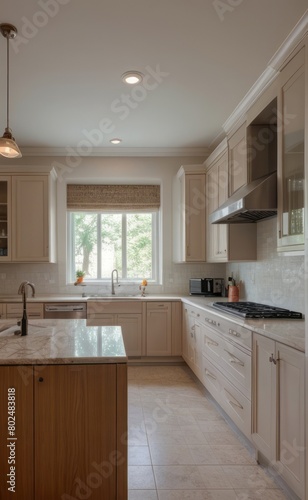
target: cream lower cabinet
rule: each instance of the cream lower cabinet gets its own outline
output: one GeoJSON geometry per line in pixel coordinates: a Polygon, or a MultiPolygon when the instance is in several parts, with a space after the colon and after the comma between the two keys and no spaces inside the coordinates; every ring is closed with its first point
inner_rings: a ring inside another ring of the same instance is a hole
{"type": "Polygon", "coordinates": [[[146,341],[146,356],[168,356],[172,354],[172,331],[171,327],[172,323],[172,306],[171,302],[147,302],[147,309],[146,341]]]}
{"type": "Polygon", "coordinates": [[[118,325],[122,327],[123,338],[126,352],[129,357],[154,356],[181,356],[182,352],[182,346],[181,331],[182,325],[181,316],[182,306],[181,301],[148,301],[139,299],[127,301],[118,300],[114,301],[112,300],[92,301],[88,301],[87,306],[87,324],[90,326],[99,326],[118,325]]]}
{"type": "Polygon", "coordinates": [[[253,417],[252,424],[253,428],[252,439],[257,449],[271,464],[300,498],[304,498],[305,467],[304,456],[304,431],[305,427],[304,416],[304,353],[257,334],[253,334],[253,417]]]}
{"type": "Polygon", "coordinates": [[[197,309],[190,306],[185,306],[183,309],[183,318],[182,341],[183,348],[182,352],[182,356],[192,370],[199,379],[201,375],[202,353],[201,334],[200,313],[197,309]]]}
{"type": "Polygon", "coordinates": [[[98,301],[96,302],[88,302],[87,307],[87,324],[90,326],[101,326],[116,325],[121,326],[124,343],[127,356],[141,356],[143,353],[143,346],[144,342],[142,334],[142,309],[143,307],[141,303],[132,301],[128,302],[114,301],[98,301]]]}
{"type": "Polygon", "coordinates": [[[2,473],[0,481],[0,498],[5,500],[13,497],[17,500],[47,500],[81,498],[87,496],[94,500],[103,498],[122,500],[127,499],[127,465],[126,448],[123,438],[127,431],[127,382],[126,365],[107,364],[77,365],[61,365],[35,366],[0,366],[0,401],[2,410],[0,414],[0,469],[2,473]],[[7,475],[11,472],[13,492],[8,490],[7,475]]]}
{"type": "Polygon", "coordinates": [[[251,433],[251,350],[245,346],[229,340],[208,325],[202,325],[202,352],[203,356],[202,373],[202,381],[214,398],[242,432],[250,439],[251,433]]]}
{"type": "MultiPolygon", "coordinates": [[[[44,315],[43,307],[43,303],[35,303],[27,302],[27,313],[28,319],[43,319],[44,315]]],[[[8,319],[12,318],[20,320],[22,316],[23,312],[23,303],[6,303],[6,318],[8,319]]]]}
{"type": "Polygon", "coordinates": [[[251,433],[251,333],[247,330],[239,327],[237,332],[233,323],[229,326],[225,320],[224,330],[229,333],[229,338],[215,330],[224,320],[211,315],[200,308],[195,307],[183,303],[183,333],[182,343],[183,347],[182,356],[188,365],[217,402],[246,436],[250,439],[251,433]]]}

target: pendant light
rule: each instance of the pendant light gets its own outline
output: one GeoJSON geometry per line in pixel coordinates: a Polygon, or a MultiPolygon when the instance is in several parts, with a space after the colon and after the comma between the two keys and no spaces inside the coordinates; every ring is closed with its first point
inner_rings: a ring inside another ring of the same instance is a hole
{"type": "Polygon", "coordinates": [[[7,158],[20,158],[22,155],[9,127],[9,40],[15,38],[17,33],[17,28],[10,24],[5,23],[0,25],[0,30],[2,35],[6,38],[7,42],[7,122],[4,134],[0,139],[0,155],[1,155],[7,158]]]}

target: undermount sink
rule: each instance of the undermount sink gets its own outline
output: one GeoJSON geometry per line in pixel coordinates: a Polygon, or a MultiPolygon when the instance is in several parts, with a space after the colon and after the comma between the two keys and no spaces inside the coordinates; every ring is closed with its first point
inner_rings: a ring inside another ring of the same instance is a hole
{"type": "Polygon", "coordinates": [[[128,300],[132,299],[141,298],[141,295],[135,295],[131,294],[125,295],[107,295],[100,294],[96,295],[92,295],[88,297],[87,296],[87,300],[112,300],[116,299],[121,300],[128,300]]]}

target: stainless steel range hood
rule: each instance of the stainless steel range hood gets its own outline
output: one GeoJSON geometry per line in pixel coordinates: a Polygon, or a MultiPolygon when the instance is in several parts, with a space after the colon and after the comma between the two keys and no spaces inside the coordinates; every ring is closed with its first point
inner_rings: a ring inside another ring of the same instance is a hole
{"type": "Polygon", "coordinates": [[[277,215],[277,174],[275,172],[255,180],[240,189],[235,193],[221,206],[209,216],[210,223],[216,224],[257,222],[257,221],[277,215]]]}

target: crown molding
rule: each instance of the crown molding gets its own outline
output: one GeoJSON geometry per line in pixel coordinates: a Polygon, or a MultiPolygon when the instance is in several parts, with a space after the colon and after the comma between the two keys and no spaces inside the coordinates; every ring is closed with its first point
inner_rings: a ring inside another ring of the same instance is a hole
{"type": "Polygon", "coordinates": [[[259,97],[273,81],[277,77],[284,62],[290,55],[306,34],[308,30],[308,8],[304,14],[270,60],[267,67],[237,106],[227,120],[223,123],[223,128],[227,134],[247,112],[249,109],[259,97]]]}
{"type": "MultiPolygon", "coordinates": [[[[105,148],[93,148],[91,154],[84,155],[80,155],[82,157],[132,157],[136,156],[152,157],[179,157],[192,156],[207,157],[211,151],[207,147],[175,148],[139,148],[107,147],[105,148]]],[[[49,148],[23,147],[21,146],[22,155],[26,157],[35,157],[39,156],[44,157],[64,157],[68,156],[68,152],[66,148],[49,148]]],[[[76,157],[80,156],[77,153],[76,157]]]]}
{"type": "Polygon", "coordinates": [[[226,152],[228,147],[228,145],[227,138],[224,138],[220,143],[204,162],[205,168],[208,168],[213,162],[214,161],[219,158],[219,156],[226,152]]]}

